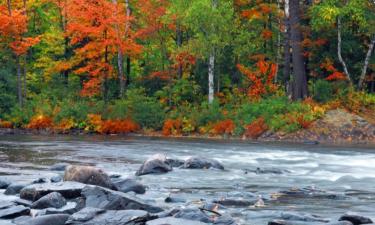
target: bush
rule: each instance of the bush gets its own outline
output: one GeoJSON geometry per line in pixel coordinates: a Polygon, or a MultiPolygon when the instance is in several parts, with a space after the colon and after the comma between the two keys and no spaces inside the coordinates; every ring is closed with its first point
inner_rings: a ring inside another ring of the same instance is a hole
{"type": "Polygon", "coordinates": [[[200,126],[204,126],[210,124],[212,124],[224,119],[224,117],[221,111],[221,108],[219,102],[215,100],[212,104],[210,104],[207,102],[202,103],[200,112],[197,119],[197,125],[200,126]]]}
{"type": "Polygon", "coordinates": [[[319,102],[325,103],[326,102],[330,101],[334,95],[334,91],[331,83],[330,82],[325,80],[319,79],[313,85],[312,92],[313,90],[313,99],[319,102]]]}
{"type": "Polygon", "coordinates": [[[89,102],[81,101],[76,102],[67,100],[60,103],[56,114],[54,120],[58,123],[65,119],[72,119],[74,122],[79,123],[86,120],[85,119],[90,112],[91,106],[87,103],[89,102]]]}

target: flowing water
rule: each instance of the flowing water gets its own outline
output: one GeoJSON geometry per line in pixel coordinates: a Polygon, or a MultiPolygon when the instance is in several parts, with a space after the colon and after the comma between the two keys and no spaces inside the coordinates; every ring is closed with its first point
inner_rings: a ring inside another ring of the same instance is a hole
{"type": "Polygon", "coordinates": [[[183,204],[195,204],[199,205],[201,200],[219,199],[228,196],[234,196],[250,194],[265,197],[265,207],[228,207],[225,212],[231,214],[241,224],[265,224],[279,212],[300,212],[314,214],[336,221],[345,212],[355,212],[371,218],[375,221],[375,148],[361,147],[306,145],[261,144],[253,143],[221,141],[176,140],[166,139],[110,137],[96,136],[73,137],[67,136],[57,137],[5,136],[0,138],[0,175],[19,182],[26,182],[42,177],[50,177],[57,174],[48,170],[49,166],[57,162],[66,162],[74,164],[82,164],[95,165],[103,169],[110,174],[118,174],[124,177],[132,176],[144,160],[156,153],[165,153],[169,158],[185,159],[190,156],[202,156],[219,160],[225,167],[225,171],[211,170],[199,170],[175,169],[170,173],[159,175],[148,175],[140,177],[141,181],[149,187],[146,194],[139,197],[151,200],[166,207],[172,207],[177,205],[169,205],[162,200],[171,193],[175,193],[189,201],[183,204]],[[318,190],[325,195],[303,196],[290,196],[286,198],[274,198],[274,193],[291,189],[309,187],[309,190],[318,190]],[[253,170],[257,168],[274,168],[285,171],[283,174],[258,174],[244,171],[253,170]]]}

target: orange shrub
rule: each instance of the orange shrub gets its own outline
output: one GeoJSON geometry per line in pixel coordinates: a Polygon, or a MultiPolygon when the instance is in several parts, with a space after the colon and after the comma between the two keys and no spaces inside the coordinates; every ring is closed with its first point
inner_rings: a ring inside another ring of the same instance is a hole
{"type": "Polygon", "coordinates": [[[250,124],[246,126],[245,135],[247,137],[249,137],[255,139],[259,137],[261,135],[266,131],[267,131],[268,127],[265,122],[264,118],[262,117],[259,118],[255,120],[250,124]]]}
{"type": "Polygon", "coordinates": [[[305,129],[309,127],[312,123],[314,121],[308,120],[306,120],[303,115],[301,115],[297,117],[296,120],[299,125],[303,128],[305,129]]]}
{"type": "Polygon", "coordinates": [[[65,132],[73,128],[74,127],[74,123],[73,119],[69,118],[71,119],[63,119],[56,125],[54,126],[55,130],[65,132]]]}
{"type": "Polygon", "coordinates": [[[125,133],[135,132],[140,129],[139,125],[131,120],[130,119],[127,119],[123,120],[108,120],[102,121],[101,127],[99,131],[97,132],[104,134],[127,134],[125,133]]]}
{"type": "Polygon", "coordinates": [[[224,134],[233,134],[235,128],[235,124],[234,123],[231,119],[227,119],[227,120],[216,122],[218,123],[214,124],[212,131],[212,133],[217,135],[224,134]]]}
{"type": "Polygon", "coordinates": [[[52,118],[51,118],[47,116],[41,115],[37,115],[32,118],[26,127],[26,128],[31,129],[43,129],[52,128],[53,126],[53,122],[52,118]]]}
{"type": "Polygon", "coordinates": [[[174,119],[167,119],[164,123],[162,131],[162,134],[165,136],[167,136],[179,134],[181,133],[182,124],[180,120],[178,119],[172,120],[174,119]]]}
{"type": "Polygon", "coordinates": [[[0,128],[13,128],[13,124],[11,122],[2,120],[0,118],[0,128]]]}

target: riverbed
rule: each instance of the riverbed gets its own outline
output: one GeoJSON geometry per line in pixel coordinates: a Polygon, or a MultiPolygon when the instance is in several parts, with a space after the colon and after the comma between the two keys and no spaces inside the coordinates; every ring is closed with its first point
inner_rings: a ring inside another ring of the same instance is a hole
{"type": "MultiPolygon", "coordinates": [[[[190,156],[202,156],[218,160],[224,165],[225,170],[192,170],[175,168],[172,172],[159,175],[148,175],[137,178],[147,187],[146,194],[137,196],[148,201],[152,201],[166,208],[171,208],[181,205],[199,205],[212,200],[227,198],[237,198],[246,199],[248,195],[264,199],[265,206],[227,206],[221,211],[232,216],[240,224],[249,224],[262,225],[275,218],[281,212],[309,213],[335,222],[343,213],[354,212],[375,220],[375,149],[369,146],[332,146],[293,144],[236,142],[221,140],[201,140],[149,138],[106,136],[1,136],[0,141],[0,176],[19,182],[29,182],[38,178],[54,177],[56,173],[48,169],[51,165],[61,162],[84,165],[95,165],[111,175],[133,176],[144,160],[157,153],[162,153],[171,158],[184,160],[190,156]],[[187,201],[167,204],[163,200],[171,194],[187,201]]],[[[5,197],[0,193],[0,199],[5,197]]]]}

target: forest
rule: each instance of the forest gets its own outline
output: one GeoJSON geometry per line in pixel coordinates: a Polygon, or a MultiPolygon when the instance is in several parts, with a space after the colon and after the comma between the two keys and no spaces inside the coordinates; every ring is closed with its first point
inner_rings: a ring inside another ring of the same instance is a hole
{"type": "Polygon", "coordinates": [[[323,117],[328,110],[340,108],[352,113],[369,117],[375,120],[375,0],[0,0],[0,128],[47,129],[60,134],[75,130],[106,134],[137,132],[146,134],[159,133],[166,136],[190,135],[227,136],[257,138],[266,131],[291,133],[308,127],[315,121],[323,117]]]}

